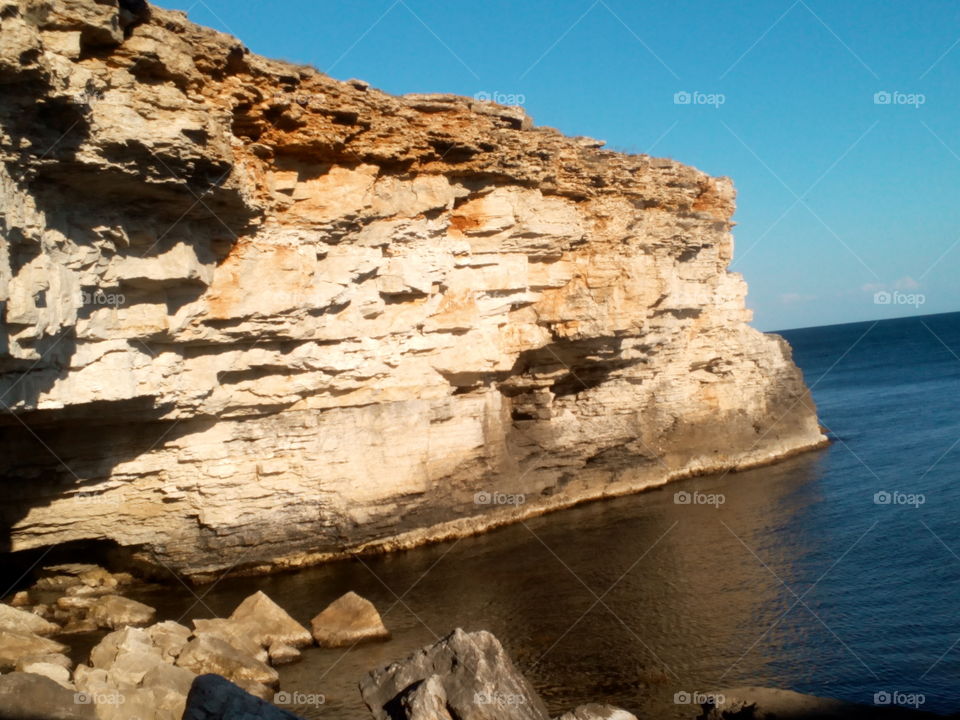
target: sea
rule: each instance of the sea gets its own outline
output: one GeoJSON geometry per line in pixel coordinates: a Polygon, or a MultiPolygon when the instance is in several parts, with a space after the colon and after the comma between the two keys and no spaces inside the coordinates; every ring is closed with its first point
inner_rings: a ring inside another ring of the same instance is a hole
{"type": "Polygon", "coordinates": [[[589,702],[611,703],[643,717],[695,718],[704,696],[739,686],[775,687],[867,704],[899,704],[944,714],[960,710],[960,313],[785,331],[832,443],[828,447],[754,470],[693,478],[632,496],[590,503],[473,537],[385,556],[359,558],[272,576],[230,579],[191,590],[176,584],[139,598],[159,608],[161,620],[227,615],[249,593],[262,589],[304,624],[329,602],[351,589],[376,603],[393,639],[346,649],[307,649],[301,662],[280,668],[285,708],[306,718],[370,718],[356,686],[363,676],[459,628],[494,632],[555,714],[589,702]]]}

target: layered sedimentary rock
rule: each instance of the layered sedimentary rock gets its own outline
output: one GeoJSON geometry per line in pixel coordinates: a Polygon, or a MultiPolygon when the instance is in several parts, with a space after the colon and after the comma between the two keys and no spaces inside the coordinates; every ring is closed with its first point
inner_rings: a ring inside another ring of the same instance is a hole
{"type": "Polygon", "coordinates": [[[22,550],[75,541],[112,541],[154,564],[195,576],[305,563],[361,549],[397,547],[473,531],[590,498],[635,491],[679,476],[764,463],[823,442],[807,390],[784,341],[749,328],[743,280],[726,270],[732,256],[733,184],[672,161],[604,151],[601,143],[536,126],[522,110],[448,95],[389,96],[359,81],[338,82],[312,69],[258,58],[231,37],[191,24],[183,14],[158,9],[136,18],[112,0],[0,0],[0,424],[1,550],[22,550]]]}

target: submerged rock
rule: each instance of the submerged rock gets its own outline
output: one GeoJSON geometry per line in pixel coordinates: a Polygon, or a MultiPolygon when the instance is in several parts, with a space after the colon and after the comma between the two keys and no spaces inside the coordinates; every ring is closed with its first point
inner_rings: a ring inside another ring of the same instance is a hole
{"type": "Polygon", "coordinates": [[[376,608],[372,603],[353,592],[348,592],[332,603],[311,620],[312,636],[321,647],[334,647],[351,645],[364,640],[385,639],[391,637],[376,608]]]}
{"type": "Polygon", "coordinates": [[[440,711],[457,720],[549,720],[549,714],[546,707],[527,680],[517,670],[497,639],[487,631],[468,633],[458,629],[441,641],[381,670],[370,673],[360,684],[363,699],[377,720],[433,720],[440,711]]]}

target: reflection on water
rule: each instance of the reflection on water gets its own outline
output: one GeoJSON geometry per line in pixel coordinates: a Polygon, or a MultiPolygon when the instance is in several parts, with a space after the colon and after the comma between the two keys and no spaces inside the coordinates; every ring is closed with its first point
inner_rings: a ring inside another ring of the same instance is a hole
{"type": "Polygon", "coordinates": [[[780,658],[791,644],[802,645],[805,639],[788,620],[775,624],[795,599],[780,581],[802,593],[804,559],[817,551],[815,538],[789,539],[790,518],[802,517],[817,499],[819,456],[814,453],[775,467],[733,475],[694,479],[637,496],[590,504],[476,537],[385,557],[365,558],[273,577],[220,581],[198,604],[190,594],[142,597],[159,608],[163,617],[226,615],[248,593],[261,588],[304,624],[330,601],[352,589],[376,602],[393,634],[391,641],[342,650],[308,649],[303,662],[281,669],[283,688],[326,696],[323,708],[297,707],[307,717],[368,718],[355,685],[365,672],[399,658],[456,628],[488,629],[498,636],[556,713],[578,704],[602,700],[647,713],[690,718],[692,709],[674,705],[674,694],[743,683],[786,684],[795,680],[780,658]],[[723,499],[722,505],[676,504],[677,491],[700,500],[723,499]]]}
{"type": "Polygon", "coordinates": [[[867,703],[876,691],[922,692],[926,711],[960,711],[956,680],[960,672],[960,521],[960,445],[960,422],[956,402],[960,380],[960,361],[949,347],[960,348],[960,314],[927,318],[789,332],[825,423],[838,441],[826,449],[748,472],[692,479],[639,495],[584,505],[480,536],[385,557],[359,559],[272,577],[227,580],[198,590],[200,603],[184,589],[143,596],[169,619],[225,615],[254,590],[263,589],[303,624],[344,591],[353,590],[374,601],[394,635],[390,641],[343,650],[308,649],[302,663],[281,669],[283,689],[326,695],[326,706],[292,708],[306,717],[369,718],[355,685],[367,671],[400,658],[456,628],[488,629],[498,636],[556,713],[585,702],[606,701],[650,717],[694,717],[696,708],[675,705],[674,695],[747,684],[779,687],[867,703]],[[876,492],[924,493],[922,506],[874,503],[876,492]],[[723,495],[719,506],[675,503],[675,492],[723,495]]]}

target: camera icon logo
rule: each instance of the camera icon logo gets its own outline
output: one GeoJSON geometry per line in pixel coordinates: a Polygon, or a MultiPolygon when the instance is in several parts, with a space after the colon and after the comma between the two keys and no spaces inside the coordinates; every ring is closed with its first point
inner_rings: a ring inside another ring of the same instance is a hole
{"type": "Polygon", "coordinates": [[[886,491],[880,491],[874,494],[874,503],[880,505],[887,505],[891,504],[892,500],[892,494],[886,491]]]}
{"type": "Polygon", "coordinates": [[[874,94],[874,103],[877,105],[890,105],[892,102],[892,94],[887,91],[879,91],[874,94]]]}
{"type": "Polygon", "coordinates": [[[686,91],[679,91],[674,94],[673,98],[674,104],[681,105],[687,105],[691,104],[692,100],[692,94],[686,91]]]}

